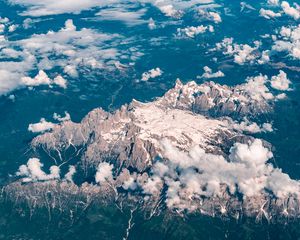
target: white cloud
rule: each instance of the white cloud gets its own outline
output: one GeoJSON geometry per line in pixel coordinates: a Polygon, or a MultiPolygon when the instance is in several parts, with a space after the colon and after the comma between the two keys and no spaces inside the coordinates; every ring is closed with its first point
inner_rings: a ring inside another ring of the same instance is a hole
{"type": "Polygon", "coordinates": [[[291,81],[287,78],[287,74],[284,71],[280,70],[279,74],[277,76],[273,76],[271,79],[271,87],[278,90],[285,91],[290,89],[290,87],[291,81]]]}
{"type": "Polygon", "coordinates": [[[297,8],[291,7],[289,3],[287,1],[283,1],[281,4],[282,10],[283,8],[284,13],[292,17],[296,20],[298,20],[300,17],[300,10],[299,5],[295,4],[297,8]]]}
{"type": "Polygon", "coordinates": [[[143,187],[143,191],[145,194],[149,194],[154,195],[160,193],[161,189],[163,185],[163,182],[160,177],[156,176],[148,178],[146,183],[141,187],[143,187]]]}
{"type": "Polygon", "coordinates": [[[244,132],[253,133],[270,132],[274,131],[273,130],[272,124],[268,123],[265,123],[260,126],[257,123],[249,121],[247,118],[244,118],[240,123],[234,122],[229,122],[229,126],[236,130],[244,132]]]}
{"type": "Polygon", "coordinates": [[[245,44],[240,46],[242,47],[238,50],[237,49],[237,54],[234,55],[234,61],[239,64],[242,65],[246,62],[250,61],[250,62],[255,59],[255,55],[251,53],[257,48],[250,47],[249,45],[245,44]]]}
{"type": "Polygon", "coordinates": [[[264,50],[263,52],[262,50],[261,58],[257,60],[257,63],[261,65],[269,62],[270,60],[270,51],[268,50],[264,50]]]}
{"type": "Polygon", "coordinates": [[[220,70],[214,73],[213,74],[212,69],[207,66],[206,65],[203,69],[204,71],[203,75],[198,78],[204,78],[208,79],[213,78],[218,78],[223,77],[226,75],[221,71],[220,70]]]}
{"type": "Polygon", "coordinates": [[[73,165],[69,166],[69,171],[66,173],[64,178],[66,181],[73,182],[73,178],[76,172],[76,170],[75,166],[71,166],[73,165]]]}
{"type": "Polygon", "coordinates": [[[13,95],[9,95],[8,98],[9,99],[13,102],[14,102],[16,98],[15,95],[11,94],[13,95]]]}
{"type": "Polygon", "coordinates": [[[42,169],[43,165],[38,158],[30,158],[27,163],[26,165],[22,165],[19,167],[19,171],[15,174],[18,176],[22,177],[22,181],[25,182],[45,181],[60,179],[60,171],[59,167],[55,166],[51,166],[50,168],[50,172],[49,174],[45,173],[42,169]]]}
{"type": "Polygon", "coordinates": [[[164,164],[160,162],[156,162],[153,166],[152,170],[155,176],[156,175],[160,177],[161,177],[165,176],[168,173],[169,169],[169,167],[164,164]]]}
{"type": "Polygon", "coordinates": [[[278,1],[280,0],[269,0],[266,2],[270,5],[278,6],[280,2],[278,1]]]}
{"type": "Polygon", "coordinates": [[[28,71],[33,68],[36,61],[36,58],[31,54],[27,51],[21,52],[17,51],[13,54],[17,54],[15,56],[11,55],[12,51],[9,51],[9,53],[3,49],[0,53],[2,55],[7,56],[10,58],[18,57],[19,54],[23,58],[23,62],[13,61],[0,62],[0,95],[6,94],[10,92],[23,86],[23,83],[21,82],[21,78],[24,77],[24,73],[28,71]]]}
{"type": "Polygon", "coordinates": [[[169,4],[167,5],[163,5],[159,6],[158,4],[158,7],[162,13],[164,13],[166,16],[173,17],[179,16],[183,13],[181,12],[180,11],[175,9],[173,5],[169,4]]]}
{"type": "Polygon", "coordinates": [[[154,183],[164,182],[168,186],[166,203],[169,208],[173,208],[193,210],[193,206],[190,201],[193,197],[202,196],[212,197],[213,196],[222,196],[221,185],[225,184],[233,195],[238,192],[245,197],[259,196],[266,191],[270,191],[276,196],[280,198],[284,198],[291,194],[300,195],[300,183],[291,179],[279,169],[275,168],[268,162],[273,156],[272,152],[267,148],[263,146],[263,141],[256,139],[246,144],[237,143],[231,148],[229,157],[230,161],[221,156],[206,153],[200,148],[196,146],[187,153],[174,148],[169,142],[162,142],[165,150],[164,155],[166,159],[163,163],[168,170],[166,174],[162,176],[154,174],[151,178],[156,181],[150,180],[151,188],[155,190],[159,185],[154,183]]]}
{"type": "Polygon", "coordinates": [[[94,69],[96,68],[104,68],[104,60],[114,60],[117,54],[117,50],[113,48],[106,48],[105,42],[111,40],[119,35],[110,35],[97,32],[93,30],[84,28],[80,30],[76,30],[76,28],[71,20],[67,20],[64,28],[57,32],[50,31],[46,34],[34,35],[30,38],[19,41],[18,45],[35,55],[39,55],[43,59],[39,62],[46,70],[58,66],[62,67],[68,65],[74,66],[83,65],[94,69]],[[55,53],[59,59],[55,60],[49,61],[49,57],[55,53]],[[49,64],[41,64],[46,61],[49,64]]]}
{"type": "Polygon", "coordinates": [[[56,32],[50,31],[45,34],[35,34],[28,38],[14,41],[3,40],[3,45],[0,51],[0,58],[9,60],[0,62],[0,95],[6,94],[14,90],[26,86],[51,85],[57,85],[63,88],[67,87],[65,78],[59,75],[52,80],[44,72],[56,68],[60,69],[72,77],[78,77],[78,71],[102,69],[109,70],[115,69],[114,63],[119,58],[130,60],[130,58],[137,58],[141,55],[138,51],[134,52],[129,49],[125,49],[120,52],[113,46],[123,38],[116,34],[103,34],[88,28],[77,29],[72,20],[68,19],[65,23],[65,27],[56,32]],[[37,76],[33,78],[28,77],[29,72],[36,69],[41,70],[37,76]]]}
{"type": "Polygon", "coordinates": [[[0,17],[0,22],[1,24],[5,24],[9,22],[10,21],[9,18],[6,17],[2,18],[4,17],[0,17]]]}
{"type": "Polygon", "coordinates": [[[20,82],[17,80],[20,79],[22,75],[20,73],[16,72],[11,72],[7,70],[3,69],[0,69],[0,95],[3,95],[8,93],[13,90],[17,89],[20,86],[20,82]]]}
{"type": "Polygon", "coordinates": [[[29,124],[28,129],[28,131],[35,133],[42,133],[46,131],[52,130],[57,125],[60,123],[68,121],[72,120],[71,119],[71,117],[69,113],[65,111],[65,116],[62,116],[56,113],[53,114],[53,119],[59,122],[59,123],[56,124],[51,122],[46,121],[46,119],[41,117],[40,122],[36,123],[29,124]]]}
{"type": "Polygon", "coordinates": [[[17,29],[18,25],[14,24],[11,23],[9,19],[5,17],[6,18],[1,18],[0,16],[0,34],[4,34],[3,33],[8,31],[9,33],[13,32],[17,29]]]}
{"type": "Polygon", "coordinates": [[[44,132],[50,130],[52,130],[55,126],[55,124],[51,122],[47,122],[45,119],[46,118],[42,118],[41,117],[40,122],[32,124],[29,124],[28,129],[28,131],[30,131],[34,133],[39,133],[44,132]]]}
{"type": "Polygon", "coordinates": [[[56,85],[61,87],[62,88],[66,89],[67,87],[67,82],[65,78],[64,78],[60,75],[56,76],[53,80],[53,83],[56,85]]]}
{"type": "MultiPolygon", "coordinates": [[[[29,9],[22,13],[22,15],[29,16],[42,16],[58,14],[67,13],[78,13],[83,10],[87,10],[94,7],[101,6],[103,2],[102,0],[67,0],[61,1],[41,0],[10,0],[8,1],[14,4],[24,5],[25,6],[29,9]]],[[[116,1],[108,1],[111,2],[118,2],[116,1]]]]}
{"type": "Polygon", "coordinates": [[[246,79],[246,83],[241,87],[246,91],[247,91],[253,100],[261,101],[262,99],[269,100],[274,99],[274,96],[269,90],[265,84],[268,82],[268,77],[265,75],[260,75],[258,76],[253,77],[249,77],[246,79]]]}
{"type": "Polygon", "coordinates": [[[298,195],[299,195],[299,182],[290,178],[288,174],[282,173],[283,172],[279,169],[275,169],[270,176],[267,182],[267,189],[271,189],[275,196],[276,196],[283,199],[289,196],[289,194],[294,193],[298,195]]]}
{"type": "Polygon", "coordinates": [[[33,87],[44,85],[52,86],[53,84],[63,88],[66,88],[66,81],[63,77],[59,75],[54,78],[53,80],[49,78],[47,74],[42,70],[40,70],[38,74],[33,78],[29,77],[22,77],[21,80],[22,84],[26,86],[33,87]]]}
{"type": "Polygon", "coordinates": [[[113,180],[113,165],[105,162],[104,162],[98,165],[97,171],[95,177],[95,181],[101,185],[102,184],[113,180]]]}
{"type": "Polygon", "coordinates": [[[65,111],[65,115],[64,117],[56,113],[53,114],[53,119],[59,121],[59,122],[70,121],[71,119],[71,117],[69,113],[65,111]]]}
{"type": "Polygon", "coordinates": [[[275,13],[274,11],[270,10],[266,10],[262,8],[261,10],[260,8],[260,16],[261,16],[267,19],[273,19],[271,18],[281,17],[281,13],[275,13]]]}
{"type": "Polygon", "coordinates": [[[289,38],[291,35],[292,31],[293,30],[287,27],[285,27],[283,26],[280,31],[280,35],[283,37],[289,38]]]}
{"type": "Polygon", "coordinates": [[[206,26],[201,25],[196,27],[194,26],[183,28],[178,28],[177,31],[177,36],[180,37],[186,37],[193,38],[200,34],[202,34],[208,31],[210,32],[214,32],[214,29],[212,25],[206,26]]]}
{"type": "Polygon", "coordinates": [[[272,48],[273,51],[284,52],[286,52],[295,59],[300,59],[300,25],[299,25],[295,27],[282,27],[280,31],[280,35],[275,39],[275,42],[272,48]]]}
{"type": "Polygon", "coordinates": [[[156,28],[156,24],[154,20],[152,19],[154,18],[150,18],[148,24],[149,29],[152,30],[156,28]]]}
{"type": "Polygon", "coordinates": [[[121,21],[128,25],[128,26],[132,26],[146,23],[148,22],[142,19],[142,18],[145,13],[145,9],[135,10],[125,9],[122,7],[115,7],[113,8],[107,8],[100,10],[101,11],[96,14],[100,20],[117,21],[121,21]]]}
{"type": "Polygon", "coordinates": [[[8,29],[9,32],[14,32],[18,27],[18,25],[14,24],[13,24],[9,26],[8,29]]]}
{"type": "Polygon", "coordinates": [[[274,131],[273,127],[271,123],[263,123],[261,128],[263,132],[273,132],[274,131]]]}
{"type": "Polygon", "coordinates": [[[4,35],[0,35],[0,43],[3,42],[7,41],[6,40],[6,39],[4,35]]]}
{"type": "Polygon", "coordinates": [[[63,70],[64,72],[65,73],[74,78],[77,78],[78,76],[77,66],[73,65],[66,65],[63,70]]]}
{"type": "Polygon", "coordinates": [[[276,100],[281,100],[286,98],[287,97],[285,93],[280,93],[282,94],[279,94],[276,96],[276,100]]]}
{"type": "Polygon", "coordinates": [[[33,78],[27,77],[23,77],[21,80],[24,85],[29,86],[35,86],[46,85],[50,85],[51,83],[51,81],[47,74],[44,71],[40,70],[38,74],[33,78]]]}
{"type": "Polygon", "coordinates": [[[188,11],[199,6],[200,7],[209,8],[213,8],[220,5],[212,4],[215,2],[212,0],[162,0],[140,0],[140,2],[149,3],[154,4],[152,5],[156,7],[167,16],[176,17],[181,17],[187,9],[187,11],[188,11]]]}
{"type": "Polygon", "coordinates": [[[234,56],[234,62],[240,65],[243,65],[248,62],[252,64],[257,63],[261,64],[265,62],[267,60],[266,56],[267,52],[264,52],[265,56],[263,53],[258,54],[258,50],[261,46],[261,42],[257,41],[254,41],[254,45],[252,48],[250,45],[246,44],[237,44],[233,42],[233,38],[224,38],[222,42],[216,44],[216,49],[218,50],[222,50],[224,55],[234,56]]]}
{"type": "Polygon", "coordinates": [[[210,20],[217,24],[223,21],[222,20],[222,19],[219,13],[215,12],[207,11],[204,9],[199,9],[198,12],[200,16],[206,18],[204,19],[210,20]]]}
{"type": "Polygon", "coordinates": [[[3,33],[6,27],[4,24],[0,24],[0,34],[3,33]]]}
{"type": "Polygon", "coordinates": [[[190,9],[198,5],[208,5],[214,2],[213,0],[189,0],[185,1],[179,0],[140,0],[136,1],[132,0],[127,1],[117,0],[66,0],[58,2],[54,2],[50,0],[9,0],[9,2],[13,4],[17,4],[25,6],[28,9],[20,14],[27,16],[43,16],[59,14],[68,13],[79,13],[84,10],[88,10],[94,8],[102,8],[114,6],[122,6],[123,3],[125,8],[129,6],[134,6],[138,3],[143,6],[143,4],[148,3],[158,8],[161,12],[167,16],[172,17],[180,17],[185,9],[190,9]]]}
{"type": "Polygon", "coordinates": [[[140,80],[144,81],[148,81],[149,79],[158,77],[162,75],[163,73],[163,71],[159,68],[155,68],[150,70],[149,71],[142,74],[142,79],[140,80]]]}
{"type": "Polygon", "coordinates": [[[28,29],[32,27],[34,23],[40,21],[37,19],[34,20],[30,18],[26,18],[23,22],[22,26],[24,29],[28,29]]]}
{"type": "Polygon", "coordinates": [[[208,12],[208,13],[211,18],[215,23],[219,23],[223,21],[222,20],[220,14],[216,12],[208,12]]]}
{"type": "Polygon", "coordinates": [[[124,181],[122,185],[122,187],[126,190],[135,190],[137,188],[137,184],[136,181],[135,176],[131,176],[127,179],[129,180],[124,181]]]}
{"type": "Polygon", "coordinates": [[[286,73],[281,70],[280,70],[278,75],[276,75],[272,76],[270,80],[267,75],[261,75],[254,77],[248,77],[245,84],[241,85],[241,89],[248,92],[252,99],[257,100],[259,101],[263,99],[267,100],[278,99],[282,99],[284,95],[278,94],[280,95],[274,96],[265,84],[270,83],[271,87],[278,90],[283,91],[289,90],[289,86],[291,83],[288,79],[286,73]]]}

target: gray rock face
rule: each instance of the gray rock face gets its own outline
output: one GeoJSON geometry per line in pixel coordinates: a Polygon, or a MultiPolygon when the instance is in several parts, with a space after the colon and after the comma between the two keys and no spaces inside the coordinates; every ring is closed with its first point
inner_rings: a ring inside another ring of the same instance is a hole
{"type": "Polygon", "coordinates": [[[83,119],[81,123],[66,122],[58,126],[51,132],[46,133],[36,137],[32,142],[32,147],[35,149],[42,148],[57,155],[58,162],[65,160],[60,158],[61,154],[56,154],[71,148],[85,148],[81,153],[82,164],[88,167],[95,167],[106,159],[114,159],[114,163],[119,167],[130,167],[135,168],[139,171],[143,171],[152,166],[153,160],[157,157],[163,157],[160,144],[161,140],[166,139],[170,140],[176,147],[183,150],[187,150],[193,146],[198,145],[210,152],[220,153],[221,154],[235,142],[236,138],[243,139],[249,139],[249,137],[241,136],[229,128],[220,120],[214,119],[210,119],[201,115],[195,114],[190,111],[163,105],[160,98],[159,100],[151,103],[144,104],[135,101],[128,106],[124,106],[119,110],[112,114],[105,112],[101,109],[96,109],[92,111],[83,119]],[[230,139],[230,141],[224,141],[224,139],[230,139]]]}
{"type": "Polygon", "coordinates": [[[190,82],[184,86],[178,79],[175,86],[175,87],[167,92],[164,97],[160,100],[162,104],[173,107],[192,111],[196,113],[205,114],[211,116],[228,116],[237,118],[241,118],[245,116],[256,116],[263,113],[269,113],[272,109],[272,103],[270,100],[269,96],[267,97],[263,94],[259,94],[254,97],[251,93],[251,91],[247,83],[239,85],[234,87],[230,87],[212,82],[206,82],[198,86],[195,82],[190,82]]]}
{"type": "Polygon", "coordinates": [[[176,143],[176,147],[185,150],[189,149],[192,145],[199,145],[208,151],[222,154],[238,137],[240,142],[249,137],[239,135],[231,130],[221,120],[204,118],[200,113],[211,115],[226,116],[236,115],[241,116],[265,113],[271,110],[270,102],[265,99],[252,101],[251,97],[241,90],[242,86],[231,88],[211,82],[197,85],[194,81],[184,85],[178,80],[175,87],[154,102],[146,104],[134,101],[128,106],[124,106],[113,114],[108,113],[99,108],[92,111],[78,124],[68,121],[57,127],[51,132],[36,137],[32,142],[33,149],[41,146],[50,151],[61,151],[72,146],[76,147],[83,146],[87,147],[83,157],[84,161],[89,164],[93,163],[97,164],[102,159],[114,156],[119,164],[143,170],[151,165],[151,160],[160,155],[159,144],[160,139],[166,138],[176,143]],[[199,135],[199,139],[193,137],[195,133],[199,135]],[[187,121],[182,126],[182,120],[187,121]],[[223,146],[217,146],[219,141],[223,146]]]}
{"type": "Polygon", "coordinates": [[[57,125],[52,131],[40,135],[33,139],[31,144],[36,153],[44,150],[54,161],[55,165],[62,166],[76,160],[77,177],[84,181],[88,179],[97,179],[77,185],[69,178],[46,181],[39,181],[37,177],[30,181],[30,176],[35,174],[29,165],[22,171],[27,177],[26,183],[20,179],[4,187],[2,194],[16,202],[27,203],[31,208],[45,207],[50,210],[58,208],[62,211],[69,208],[82,209],[95,202],[102,203],[113,202],[119,207],[125,202],[130,205],[140,205],[148,218],[166,209],[172,213],[181,214],[193,212],[214,216],[228,216],[239,218],[243,215],[257,218],[278,219],[288,217],[298,217],[300,212],[299,203],[300,184],[274,168],[267,162],[272,156],[266,144],[235,131],[221,118],[212,118],[207,116],[234,116],[257,115],[271,111],[271,98],[256,94],[254,98],[243,84],[234,88],[219,85],[212,82],[197,85],[194,81],[184,85],[178,80],[176,86],[154,102],[144,103],[133,101],[130,105],[122,107],[114,113],[108,113],[99,108],[92,111],[79,123],[67,121],[57,125]],[[283,190],[279,185],[285,183],[289,190],[283,190]],[[272,183],[275,174],[281,182],[272,183]],[[232,148],[238,142],[239,144],[232,148]]]}
{"type": "MultiPolygon", "coordinates": [[[[229,217],[238,220],[248,217],[253,218],[259,222],[264,219],[270,222],[280,222],[291,221],[299,218],[300,210],[300,206],[299,199],[293,196],[283,199],[272,198],[268,195],[262,195],[241,200],[235,195],[229,194],[224,185],[223,195],[212,198],[207,198],[203,197],[190,199],[184,199],[194,211],[186,211],[175,208],[171,209],[166,206],[163,200],[164,197],[159,194],[148,196],[131,192],[123,193],[119,193],[117,189],[117,184],[113,187],[109,184],[105,184],[101,186],[85,183],[80,186],[66,181],[48,181],[50,182],[29,183],[25,185],[20,182],[16,182],[3,188],[2,191],[2,198],[6,198],[11,199],[18,204],[26,204],[32,213],[39,208],[44,208],[48,209],[50,215],[56,212],[65,213],[71,212],[80,214],[88,207],[92,204],[100,204],[104,205],[114,203],[122,212],[122,208],[137,207],[144,212],[144,216],[148,219],[159,214],[163,211],[182,216],[190,212],[213,217],[229,217]]],[[[141,181],[143,177],[145,183],[147,180],[147,176],[140,175],[141,181]]]]}

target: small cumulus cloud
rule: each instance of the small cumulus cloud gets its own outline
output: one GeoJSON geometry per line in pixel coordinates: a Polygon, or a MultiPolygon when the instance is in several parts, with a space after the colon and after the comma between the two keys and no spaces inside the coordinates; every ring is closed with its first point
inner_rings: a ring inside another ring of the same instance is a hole
{"type": "Polygon", "coordinates": [[[219,13],[205,10],[206,9],[199,9],[198,12],[199,15],[203,18],[207,20],[213,21],[213,22],[217,24],[222,22],[222,19],[219,13]]]}
{"type": "Polygon", "coordinates": [[[300,17],[300,7],[299,5],[295,3],[295,7],[290,6],[290,5],[287,1],[283,1],[281,4],[282,9],[284,12],[284,13],[293,18],[296,20],[298,20],[300,17]]]}
{"type": "Polygon", "coordinates": [[[216,44],[216,48],[212,50],[215,50],[222,51],[224,55],[233,56],[234,60],[234,62],[240,65],[243,65],[247,63],[254,64],[256,63],[261,64],[265,63],[269,61],[268,51],[264,51],[259,54],[259,49],[261,46],[261,42],[259,41],[254,41],[254,46],[251,46],[247,44],[240,44],[234,43],[233,38],[224,38],[221,42],[216,44]]]}
{"type": "Polygon", "coordinates": [[[279,34],[275,39],[273,47],[272,45],[272,50],[278,52],[287,52],[292,58],[296,59],[300,59],[300,25],[292,27],[282,27],[279,32],[279,34]]]}
{"type": "Polygon", "coordinates": [[[63,88],[66,88],[66,81],[63,77],[59,75],[52,80],[48,76],[43,70],[40,70],[38,74],[33,78],[29,77],[23,77],[21,78],[21,82],[26,86],[30,87],[34,87],[43,85],[47,85],[50,86],[55,85],[59,86],[63,88]]]}
{"type": "Polygon", "coordinates": [[[144,81],[148,81],[150,79],[158,77],[162,75],[163,73],[163,71],[159,68],[155,68],[150,70],[149,71],[142,74],[142,76],[141,80],[144,81]]]}
{"type": "Polygon", "coordinates": [[[69,182],[73,182],[73,178],[76,172],[76,170],[75,166],[71,166],[73,165],[69,166],[69,170],[65,175],[64,179],[69,182]]]}
{"type": "MultiPolygon", "coordinates": [[[[29,124],[28,128],[28,132],[29,131],[33,133],[44,133],[42,132],[53,130],[57,124],[56,123],[48,122],[45,118],[41,118],[39,122],[37,123],[33,123],[29,124]]],[[[62,116],[56,113],[53,114],[53,119],[60,122],[70,121],[71,119],[70,114],[67,112],[65,112],[65,116],[62,116]]]]}
{"type": "Polygon", "coordinates": [[[113,180],[113,170],[114,166],[111,164],[104,162],[98,165],[97,171],[95,177],[95,181],[101,185],[102,184],[113,180]]]}
{"type": "Polygon", "coordinates": [[[284,71],[280,70],[279,74],[275,76],[272,77],[270,83],[271,83],[271,87],[278,90],[285,91],[289,90],[290,88],[291,81],[287,78],[287,74],[284,71]]]}
{"type": "Polygon", "coordinates": [[[258,125],[256,122],[252,122],[245,117],[242,122],[235,122],[229,121],[229,126],[236,130],[243,132],[251,133],[256,134],[254,133],[271,132],[273,131],[272,123],[263,123],[262,125],[258,125]]]}
{"type": "Polygon", "coordinates": [[[79,71],[86,69],[96,70],[97,69],[115,69],[114,62],[117,62],[119,57],[126,60],[134,57],[135,53],[130,50],[126,49],[120,52],[114,47],[111,47],[111,42],[116,42],[121,41],[122,37],[116,34],[109,34],[101,33],[91,29],[86,28],[78,29],[70,18],[65,22],[65,26],[56,32],[50,31],[44,34],[34,34],[27,38],[14,41],[3,40],[3,46],[0,51],[0,57],[6,61],[0,61],[0,95],[7,94],[15,90],[28,86],[32,86],[47,85],[51,86],[56,85],[65,89],[67,86],[66,78],[58,74],[52,80],[47,76],[46,72],[56,68],[61,69],[65,74],[75,78],[78,77],[79,71]],[[39,73],[33,78],[28,76],[34,69],[40,69],[39,73]]]}
{"type": "Polygon", "coordinates": [[[133,26],[147,23],[147,21],[141,18],[145,15],[146,10],[144,9],[135,10],[137,9],[128,9],[121,7],[115,7],[113,8],[106,8],[101,10],[96,14],[97,18],[95,18],[100,20],[115,21],[119,21],[123,22],[127,25],[129,26],[133,26]]]}
{"type": "Polygon", "coordinates": [[[27,163],[26,165],[21,165],[16,175],[22,177],[22,181],[24,182],[28,182],[43,181],[56,180],[60,178],[60,171],[59,167],[55,166],[51,166],[49,174],[48,174],[42,170],[43,165],[38,158],[30,158],[27,163]]]}
{"type": "Polygon", "coordinates": [[[267,10],[262,8],[259,13],[261,14],[259,15],[267,19],[273,19],[271,18],[281,17],[281,13],[275,13],[275,12],[271,10],[267,10]]]}
{"type": "Polygon", "coordinates": [[[193,38],[200,34],[202,34],[206,32],[214,32],[214,27],[211,25],[205,26],[201,25],[196,27],[194,26],[183,28],[178,28],[177,31],[177,37],[186,37],[193,38]]]}
{"type": "Polygon", "coordinates": [[[212,69],[207,66],[206,66],[203,68],[204,72],[202,75],[203,76],[198,76],[198,78],[203,78],[207,79],[216,78],[224,77],[226,75],[221,71],[220,70],[214,73],[213,73],[212,69]]]}
{"type": "Polygon", "coordinates": [[[40,122],[31,124],[29,124],[28,129],[28,131],[35,133],[40,133],[51,130],[55,127],[55,124],[51,122],[46,121],[46,119],[41,117],[40,122]]]}

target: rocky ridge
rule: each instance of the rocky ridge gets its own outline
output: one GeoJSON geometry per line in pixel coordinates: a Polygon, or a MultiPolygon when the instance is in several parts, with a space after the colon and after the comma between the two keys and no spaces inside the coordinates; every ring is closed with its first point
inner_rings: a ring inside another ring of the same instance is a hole
{"type": "MultiPolygon", "coordinates": [[[[234,130],[222,117],[256,116],[271,111],[274,97],[267,89],[254,94],[249,88],[249,82],[235,87],[223,86],[210,81],[200,85],[193,82],[183,84],[177,80],[175,87],[153,102],[145,103],[134,101],[111,114],[99,108],[92,111],[79,123],[67,121],[57,125],[52,131],[40,135],[33,139],[31,145],[37,154],[42,151],[47,153],[56,165],[60,167],[76,160],[76,173],[81,180],[88,181],[81,184],[66,177],[47,181],[33,180],[23,184],[22,178],[4,187],[2,194],[18,202],[26,202],[32,209],[36,206],[45,207],[51,210],[59,207],[61,211],[75,205],[85,207],[93,202],[115,202],[118,207],[124,202],[138,204],[150,216],[158,214],[164,209],[177,214],[196,212],[212,216],[218,215],[239,218],[243,215],[270,220],[277,218],[298,217],[300,212],[299,203],[300,184],[282,173],[267,162],[272,158],[268,143],[257,140],[234,130]],[[221,167],[223,163],[225,171],[219,170],[214,179],[206,179],[211,167],[221,167]],[[246,157],[240,152],[242,148],[250,153],[246,157]],[[278,182],[272,183],[275,175],[278,176],[278,182]],[[186,178],[195,178],[195,182],[189,182],[186,178]],[[254,188],[253,192],[246,191],[247,187],[254,188]],[[282,189],[280,184],[285,184],[288,189],[282,189]],[[87,180],[93,178],[96,173],[95,181],[87,180]],[[209,166],[211,160],[213,166],[209,166]]],[[[27,170],[20,173],[30,179],[32,171],[28,165],[27,170]]]]}

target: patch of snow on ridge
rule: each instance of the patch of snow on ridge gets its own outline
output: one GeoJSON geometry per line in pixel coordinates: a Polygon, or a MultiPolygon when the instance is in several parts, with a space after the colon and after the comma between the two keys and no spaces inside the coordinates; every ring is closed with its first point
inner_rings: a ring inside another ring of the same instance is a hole
{"type": "Polygon", "coordinates": [[[181,149],[187,149],[197,143],[203,146],[207,146],[209,138],[217,134],[222,129],[224,124],[220,121],[206,118],[204,116],[192,114],[191,112],[184,111],[177,109],[170,109],[166,110],[152,103],[148,104],[140,104],[139,107],[135,108],[133,114],[136,121],[136,125],[141,128],[138,137],[145,141],[147,140],[153,143],[156,148],[160,150],[160,140],[162,136],[167,139],[173,142],[173,144],[181,149]]]}

